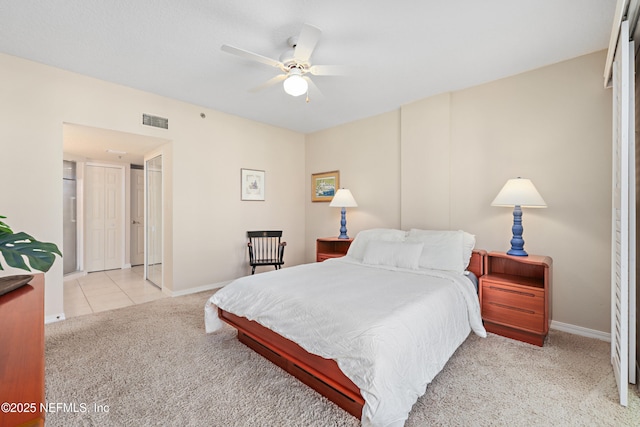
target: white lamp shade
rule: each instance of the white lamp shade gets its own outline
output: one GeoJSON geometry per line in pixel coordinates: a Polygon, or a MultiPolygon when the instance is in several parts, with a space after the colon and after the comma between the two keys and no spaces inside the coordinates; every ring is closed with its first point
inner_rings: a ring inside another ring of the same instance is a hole
{"type": "Polygon", "coordinates": [[[306,80],[302,77],[300,69],[294,68],[289,71],[289,77],[284,81],[283,86],[286,93],[292,96],[299,96],[307,92],[308,88],[308,84],[306,80]]]}
{"type": "Polygon", "coordinates": [[[346,189],[339,189],[333,198],[330,204],[331,207],[357,207],[357,204],[350,190],[346,189]]]}
{"type": "Polygon", "coordinates": [[[512,207],[517,206],[533,208],[546,208],[547,206],[545,202],[533,184],[529,179],[516,178],[514,179],[509,179],[502,189],[498,194],[491,204],[493,206],[499,206],[512,207]]]}

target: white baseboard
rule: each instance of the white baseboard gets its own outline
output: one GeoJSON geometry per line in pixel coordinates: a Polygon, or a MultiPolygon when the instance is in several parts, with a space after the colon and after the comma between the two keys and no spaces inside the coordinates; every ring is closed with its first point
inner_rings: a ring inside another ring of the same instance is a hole
{"type": "Polygon", "coordinates": [[[65,275],[64,274],[63,280],[65,281],[70,280],[74,280],[87,275],[87,272],[83,271],[77,271],[75,272],[69,273],[65,275]]]}
{"type": "Polygon", "coordinates": [[[611,342],[611,337],[610,333],[600,331],[586,328],[570,324],[560,322],[552,320],[550,327],[557,330],[573,334],[601,340],[611,342]]]}
{"type": "Polygon", "coordinates": [[[58,313],[60,314],[47,316],[45,318],[45,324],[55,323],[56,322],[60,321],[65,320],[65,314],[63,313],[58,313]]]}
{"type": "Polygon", "coordinates": [[[223,287],[232,282],[230,280],[228,281],[220,282],[212,284],[206,285],[201,286],[196,288],[191,288],[184,290],[178,291],[174,291],[164,290],[162,291],[172,297],[182,296],[205,291],[211,290],[223,287]]]}

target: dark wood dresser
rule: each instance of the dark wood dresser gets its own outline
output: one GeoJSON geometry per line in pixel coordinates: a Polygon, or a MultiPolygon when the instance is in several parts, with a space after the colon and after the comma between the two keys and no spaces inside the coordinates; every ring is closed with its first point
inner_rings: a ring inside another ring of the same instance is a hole
{"type": "Polygon", "coordinates": [[[0,427],[27,426],[44,426],[45,384],[44,297],[44,273],[36,274],[29,283],[0,297],[0,406],[0,427]]]}

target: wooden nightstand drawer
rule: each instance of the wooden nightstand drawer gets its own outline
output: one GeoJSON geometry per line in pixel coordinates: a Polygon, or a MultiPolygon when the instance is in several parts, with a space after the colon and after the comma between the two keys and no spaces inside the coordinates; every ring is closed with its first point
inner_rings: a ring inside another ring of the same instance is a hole
{"type": "Polygon", "coordinates": [[[496,282],[484,280],[482,290],[483,294],[482,305],[482,313],[483,319],[503,324],[536,332],[540,332],[544,331],[544,310],[545,306],[544,291],[529,287],[515,286],[506,286],[496,282]]]}

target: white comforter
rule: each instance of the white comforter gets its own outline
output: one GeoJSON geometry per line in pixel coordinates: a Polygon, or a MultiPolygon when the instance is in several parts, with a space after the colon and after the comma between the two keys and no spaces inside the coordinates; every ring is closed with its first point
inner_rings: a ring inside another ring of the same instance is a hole
{"type": "Polygon", "coordinates": [[[222,325],[212,304],[234,314],[254,320],[305,348],[309,352],[336,361],[343,373],[358,386],[365,401],[361,420],[363,426],[403,426],[412,406],[457,348],[467,337],[471,329],[479,336],[487,336],[481,321],[478,299],[471,281],[462,275],[435,270],[404,270],[363,264],[347,257],[323,262],[303,265],[241,278],[231,283],[214,294],[205,307],[205,321],[208,333],[214,331],[222,325]]]}

